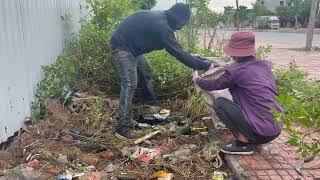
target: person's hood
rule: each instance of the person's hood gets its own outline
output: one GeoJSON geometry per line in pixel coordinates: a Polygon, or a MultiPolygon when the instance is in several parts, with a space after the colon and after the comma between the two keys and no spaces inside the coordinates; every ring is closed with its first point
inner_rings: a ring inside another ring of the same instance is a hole
{"type": "Polygon", "coordinates": [[[188,23],[189,19],[190,21],[191,11],[189,5],[181,3],[177,3],[168,10],[165,11],[168,19],[168,22],[170,26],[173,30],[179,30],[188,23]]]}

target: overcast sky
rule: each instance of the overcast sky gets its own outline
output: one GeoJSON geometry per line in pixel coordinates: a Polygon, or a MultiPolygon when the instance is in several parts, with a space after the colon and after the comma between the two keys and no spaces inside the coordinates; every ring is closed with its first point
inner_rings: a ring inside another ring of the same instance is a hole
{"type": "MultiPolygon", "coordinates": [[[[233,0],[211,0],[210,5],[209,5],[211,9],[217,12],[223,12],[224,6],[234,6],[234,8],[236,4],[235,2],[237,1],[233,0]]],[[[156,0],[158,1],[156,6],[155,9],[160,10],[168,9],[170,7],[177,1],[175,0],[156,0]]],[[[249,7],[251,7],[251,3],[255,2],[255,0],[239,0],[239,5],[243,5],[249,7]]],[[[179,2],[184,2],[184,0],[176,0],[179,2]]]]}

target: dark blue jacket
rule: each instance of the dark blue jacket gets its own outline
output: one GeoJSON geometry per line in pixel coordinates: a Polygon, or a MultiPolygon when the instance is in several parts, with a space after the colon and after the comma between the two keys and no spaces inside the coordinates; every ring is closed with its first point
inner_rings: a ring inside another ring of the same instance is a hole
{"type": "Polygon", "coordinates": [[[122,21],[112,36],[110,43],[112,48],[131,52],[136,57],[155,50],[160,50],[164,49],[179,60],[181,62],[191,68],[199,70],[207,70],[211,64],[196,57],[191,56],[191,55],[183,50],[176,40],[174,32],[181,29],[189,21],[191,12],[189,6],[181,3],[178,3],[168,10],[166,11],[139,11],[131,15],[122,21]]]}

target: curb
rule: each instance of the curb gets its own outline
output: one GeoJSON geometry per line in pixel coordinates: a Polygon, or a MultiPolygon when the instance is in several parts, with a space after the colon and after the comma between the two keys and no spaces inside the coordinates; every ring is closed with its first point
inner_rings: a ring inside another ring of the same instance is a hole
{"type": "Polygon", "coordinates": [[[249,176],[248,175],[245,170],[240,164],[237,159],[235,155],[225,155],[225,159],[227,163],[228,166],[235,175],[238,180],[244,180],[248,179],[249,176]]]}

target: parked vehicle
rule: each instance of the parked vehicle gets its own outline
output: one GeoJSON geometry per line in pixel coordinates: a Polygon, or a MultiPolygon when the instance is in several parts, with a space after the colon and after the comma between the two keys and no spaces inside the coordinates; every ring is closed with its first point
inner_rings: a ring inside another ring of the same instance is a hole
{"type": "Polygon", "coordinates": [[[258,16],[257,18],[256,16],[255,23],[255,28],[260,29],[279,29],[280,27],[280,23],[278,17],[274,16],[258,16]]]}

